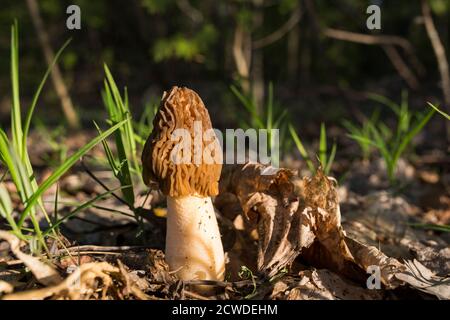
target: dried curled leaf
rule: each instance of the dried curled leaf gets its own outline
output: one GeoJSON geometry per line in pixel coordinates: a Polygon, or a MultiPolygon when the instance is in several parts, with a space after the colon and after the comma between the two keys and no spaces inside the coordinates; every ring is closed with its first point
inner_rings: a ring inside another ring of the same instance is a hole
{"type": "Polygon", "coordinates": [[[405,270],[404,265],[400,263],[397,259],[388,257],[375,247],[365,245],[353,239],[346,237],[345,240],[356,262],[363,270],[367,270],[369,266],[376,266],[380,267],[381,279],[381,282],[388,288],[394,289],[403,283],[394,278],[396,274],[405,270]]]}
{"type": "Polygon", "coordinates": [[[411,241],[408,245],[409,250],[413,253],[414,257],[437,275],[441,276],[445,276],[450,274],[450,247],[431,246],[427,246],[420,242],[416,241],[415,242],[411,241]]]}
{"type": "Polygon", "coordinates": [[[421,291],[434,295],[440,299],[450,300],[450,277],[438,277],[432,272],[418,261],[414,260],[412,261],[405,261],[405,270],[401,272],[396,273],[395,276],[398,279],[407,283],[413,287],[421,291]]]}
{"type": "Polygon", "coordinates": [[[13,286],[7,282],[5,281],[0,280],[0,297],[3,294],[7,293],[11,293],[13,290],[13,286]]]}
{"type": "Polygon", "coordinates": [[[136,283],[131,278],[124,265],[118,262],[119,267],[116,267],[106,262],[98,262],[96,263],[87,263],[80,266],[73,271],[67,278],[57,285],[46,287],[45,288],[10,294],[3,297],[4,300],[39,300],[51,298],[52,299],[66,299],[75,300],[95,298],[105,299],[109,298],[108,293],[116,297],[123,299],[130,295],[138,299],[149,299],[150,297],[143,293],[136,283]],[[97,297],[99,291],[102,293],[97,297]]]}
{"type": "Polygon", "coordinates": [[[268,277],[272,277],[296,258],[305,248],[309,248],[315,242],[321,244],[308,254],[313,260],[320,261],[320,265],[331,266],[335,269],[344,269],[346,261],[354,261],[344,241],[344,233],[341,226],[339,205],[335,182],[327,177],[319,170],[315,177],[311,179],[306,178],[295,184],[294,172],[287,169],[270,167],[255,163],[248,163],[244,165],[237,165],[225,167],[220,183],[221,191],[227,191],[235,194],[239,200],[245,216],[254,211],[258,216],[258,271],[268,277]]]}
{"type": "Polygon", "coordinates": [[[37,258],[24,253],[20,249],[20,240],[14,235],[8,232],[0,230],[0,239],[6,240],[10,244],[10,249],[16,257],[24,263],[28,267],[35,277],[37,281],[45,285],[53,285],[57,283],[61,282],[62,279],[58,273],[54,268],[47,264],[41,261],[37,258]]]}
{"type": "Polygon", "coordinates": [[[341,215],[337,190],[337,183],[335,179],[325,176],[320,167],[312,178],[303,178],[302,184],[300,184],[299,193],[301,200],[299,211],[302,211],[302,222],[304,227],[312,231],[315,237],[315,241],[311,249],[303,253],[308,260],[314,262],[314,265],[342,272],[352,266],[354,261],[353,257],[349,250],[345,241],[345,233],[341,225],[341,215]]]}
{"type": "Polygon", "coordinates": [[[175,293],[169,288],[176,282],[176,278],[174,274],[170,272],[169,267],[165,260],[164,251],[153,249],[146,249],[144,250],[123,252],[117,257],[110,257],[108,260],[112,263],[116,262],[117,258],[123,263],[122,269],[133,270],[127,274],[128,279],[132,282],[142,291],[152,295],[152,296],[165,297],[169,299],[173,298],[172,294],[175,293]]]}
{"type": "Polygon", "coordinates": [[[304,270],[299,273],[300,279],[297,277],[287,277],[278,282],[275,286],[271,297],[276,299],[297,300],[368,300],[381,299],[382,295],[381,292],[374,290],[369,290],[348,281],[336,274],[328,270],[322,269],[316,270],[304,270]]]}
{"type": "Polygon", "coordinates": [[[88,263],[80,266],[63,281],[57,285],[44,288],[6,295],[3,299],[6,300],[39,300],[48,298],[59,299],[69,299],[73,300],[88,299],[94,294],[98,286],[97,278],[101,280],[103,285],[102,296],[104,298],[108,289],[112,284],[112,279],[109,273],[119,273],[119,269],[105,262],[100,263],[88,263]]]}
{"type": "Polygon", "coordinates": [[[273,168],[254,163],[248,163],[244,165],[229,166],[225,167],[220,184],[221,191],[227,191],[237,195],[245,216],[252,212],[258,214],[258,260],[257,264],[259,272],[269,277],[274,275],[285,266],[293,261],[298,254],[298,236],[296,227],[291,228],[292,224],[299,224],[295,216],[298,206],[298,199],[294,193],[294,186],[289,179],[293,174],[291,170],[273,168]]]}

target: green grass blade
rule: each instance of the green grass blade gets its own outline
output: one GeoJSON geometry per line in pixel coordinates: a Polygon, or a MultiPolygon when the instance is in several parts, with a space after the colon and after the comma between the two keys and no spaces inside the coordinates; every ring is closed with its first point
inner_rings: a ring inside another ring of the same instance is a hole
{"type": "Polygon", "coordinates": [[[414,228],[418,228],[430,230],[445,232],[450,232],[450,225],[435,224],[431,224],[413,223],[409,223],[410,226],[414,228]]]}
{"type": "MultiPolygon", "coordinates": [[[[394,135],[393,132],[385,123],[381,122],[376,126],[384,140],[388,141],[392,139],[394,135]]],[[[368,131],[370,132],[372,131],[371,127],[376,127],[372,124],[369,124],[368,127],[368,131]]]]}
{"type": "Polygon", "coordinates": [[[113,189],[103,193],[88,201],[79,206],[68,214],[63,217],[59,219],[50,227],[42,234],[46,236],[61,225],[61,223],[74,216],[81,211],[93,206],[96,202],[105,198],[110,195],[114,192],[122,188],[123,187],[120,187],[113,189]]]}
{"type": "Polygon", "coordinates": [[[288,110],[286,109],[282,111],[275,122],[274,121],[273,128],[277,128],[281,125],[280,124],[287,115],[288,114],[288,110]]]}
{"type": "Polygon", "coordinates": [[[126,123],[127,120],[123,120],[110,128],[103,133],[92,140],[71,156],[65,160],[65,162],[60,166],[43,182],[32,196],[28,201],[27,205],[22,213],[19,221],[18,226],[21,227],[25,219],[42,194],[49,188],[66,172],[84,155],[90,150],[98,143],[110,135],[116,130],[126,123]]]}
{"type": "Polygon", "coordinates": [[[248,99],[233,85],[231,85],[230,88],[233,93],[247,110],[247,111],[253,115],[255,111],[253,106],[252,102],[248,99]]]}
{"type": "Polygon", "coordinates": [[[5,132],[0,128],[0,157],[4,165],[5,165],[9,172],[12,180],[15,185],[21,199],[26,199],[26,194],[24,189],[22,186],[20,177],[13,158],[12,156],[13,152],[15,152],[9,141],[5,132]]]}
{"type": "Polygon", "coordinates": [[[368,96],[369,99],[373,100],[382,104],[388,107],[395,113],[398,115],[400,112],[400,108],[397,103],[381,95],[373,93],[370,93],[368,96]]]}
{"type": "MultiPolygon", "coordinates": [[[[17,172],[19,180],[15,187],[22,190],[22,195],[21,199],[23,204],[27,204],[34,191],[34,186],[33,184],[34,178],[29,176],[26,166],[22,161],[14,148],[10,147],[10,152],[13,163],[14,169],[17,172]]],[[[36,217],[36,212],[35,207],[31,207],[29,213],[37,239],[45,248],[46,246],[45,242],[43,238],[38,219],[36,217]]],[[[19,229],[20,227],[19,223],[18,225],[19,229]]],[[[45,214],[47,219],[46,212],[45,214]]]]}
{"type": "MultiPolygon", "coordinates": [[[[101,141],[104,148],[108,163],[114,174],[117,177],[119,169],[118,168],[112,152],[106,140],[105,139],[101,141]]],[[[102,131],[95,121],[94,120],[94,125],[95,125],[99,134],[102,134],[102,131]]]]}
{"type": "MultiPolygon", "coordinates": [[[[109,98],[106,100],[109,104],[107,107],[110,112],[111,119],[115,122],[121,121],[126,118],[130,118],[130,120],[116,134],[116,142],[120,143],[124,149],[124,158],[119,158],[122,160],[126,158],[128,160],[130,168],[139,171],[139,163],[137,157],[136,146],[136,142],[134,138],[134,129],[133,129],[128,102],[128,95],[125,87],[124,99],[123,100],[112,75],[107,65],[105,63],[104,67],[107,81],[106,85],[110,90],[106,89],[107,97],[112,95],[113,99],[109,98]],[[120,140],[118,137],[120,135],[120,140]]],[[[141,179],[140,174],[137,179],[141,179]]]]}
{"type": "Polygon", "coordinates": [[[15,233],[21,234],[20,230],[17,225],[13,217],[12,218],[13,209],[12,202],[8,191],[4,185],[5,184],[0,184],[0,217],[2,217],[7,220],[8,223],[12,229],[15,233]]]}
{"type": "Polygon", "coordinates": [[[368,138],[365,136],[357,134],[347,134],[348,137],[358,142],[376,147],[378,146],[374,141],[369,138],[368,138]]]}
{"type": "Polygon", "coordinates": [[[230,85],[231,90],[245,108],[250,114],[257,127],[261,129],[265,127],[259,116],[256,109],[255,103],[252,99],[245,97],[234,85],[230,85]]]}
{"type": "Polygon", "coordinates": [[[28,111],[25,121],[23,131],[23,144],[22,142],[23,153],[25,153],[27,144],[27,138],[31,122],[32,116],[34,112],[39,97],[49,75],[59,59],[60,56],[64,50],[69,44],[72,41],[69,38],[63,45],[56,54],[52,62],[48,67],[35,93],[31,104],[28,111]]]}
{"type": "Polygon", "coordinates": [[[401,133],[402,132],[406,132],[409,130],[409,126],[411,117],[411,115],[409,111],[408,96],[408,92],[405,90],[403,90],[402,93],[401,107],[400,109],[401,111],[399,119],[400,121],[399,125],[401,133]]]}
{"type": "Polygon", "coordinates": [[[328,156],[328,161],[324,170],[325,174],[328,175],[331,169],[331,167],[334,161],[337,149],[337,147],[336,143],[333,143],[331,151],[329,157],[328,156]]]}
{"type": "Polygon", "coordinates": [[[327,150],[326,131],[325,124],[321,122],[320,133],[319,152],[319,158],[322,166],[326,166],[327,164],[327,150]]]}
{"type": "Polygon", "coordinates": [[[436,112],[433,108],[424,116],[422,118],[406,135],[402,140],[399,146],[394,155],[394,163],[398,160],[405,149],[411,141],[423,128],[428,122],[434,114],[436,112]]]}
{"type": "Polygon", "coordinates": [[[315,168],[311,160],[310,159],[308,154],[300,138],[291,124],[289,124],[288,127],[292,138],[298,150],[301,155],[305,160],[308,167],[311,172],[313,173],[315,172],[315,168]]]}
{"type": "Polygon", "coordinates": [[[440,109],[436,106],[429,102],[427,102],[428,105],[436,111],[443,116],[448,120],[450,120],[450,115],[446,113],[440,109]]]}
{"type": "Polygon", "coordinates": [[[21,108],[20,107],[19,84],[19,63],[18,58],[19,54],[18,39],[18,25],[16,20],[11,28],[11,73],[12,95],[11,129],[12,131],[12,143],[15,149],[19,152],[19,156],[22,157],[22,149],[21,145],[23,132],[22,131],[21,108]]]}
{"type": "Polygon", "coordinates": [[[267,116],[266,123],[266,129],[270,131],[272,129],[273,125],[273,86],[272,82],[269,83],[268,92],[267,112],[266,118],[267,116]]]}
{"type": "MultiPolygon", "coordinates": [[[[134,137],[136,142],[143,147],[144,146],[146,141],[145,138],[141,137],[139,134],[135,133],[134,137]]],[[[150,131],[151,130],[147,131],[150,132],[150,131]]]]}

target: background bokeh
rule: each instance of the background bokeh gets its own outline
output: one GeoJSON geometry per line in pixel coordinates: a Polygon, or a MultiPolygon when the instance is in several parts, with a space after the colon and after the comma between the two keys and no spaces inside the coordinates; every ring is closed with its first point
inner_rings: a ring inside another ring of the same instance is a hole
{"type": "MultiPolygon", "coordinates": [[[[164,90],[173,85],[186,85],[198,91],[210,109],[216,128],[236,127],[243,107],[230,91],[230,84],[240,84],[261,103],[267,93],[268,82],[273,82],[275,102],[281,107],[289,110],[290,118],[305,128],[305,134],[316,132],[322,120],[329,126],[338,124],[344,116],[351,119],[361,113],[370,113],[371,104],[364,95],[368,92],[375,92],[399,101],[402,89],[409,91],[412,108],[425,108],[425,101],[431,101],[442,105],[443,100],[436,58],[421,18],[421,4],[419,0],[410,1],[324,0],[242,0],[218,1],[196,0],[160,0],[102,1],[76,0],[67,1],[38,0],[38,6],[54,52],[69,38],[73,40],[62,56],[59,64],[72,101],[84,125],[91,127],[92,120],[104,119],[106,112],[100,99],[104,76],[103,63],[108,64],[120,87],[127,86],[134,116],[138,117],[149,102],[158,100],[164,90]],[[381,36],[392,35],[400,37],[412,45],[413,58],[397,46],[397,52],[418,82],[413,85],[400,76],[382,45],[369,45],[339,40],[326,35],[324,30],[331,29],[381,36]],[[366,7],[371,4],[379,4],[382,10],[382,29],[371,31],[366,29],[366,7]],[[67,30],[66,25],[66,9],[71,3],[81,7],[82,30],[67,30]],[[243,55],[247,70],[238,67],[239,54],[243,55]]],[[[0,6],[0,124],[8,127],[10,105],[9,56],[10,26],[14,19],[18,19],[20,30],[20,68],[21,98],[26,102],[30,100],[47,66],[26,1],[2,0],[0,6]]],[[[37,118],[50,125],[62,124],[65,120],[55,90],[49,80],[37,109],[37,118]]],[[[448,39],[450,3],[446,0],[430,0],[430,5],[436,27],[448,52],[448,39]]],[[[438,129],[443,130],[443,119],[436,119],[438,129]]]]}

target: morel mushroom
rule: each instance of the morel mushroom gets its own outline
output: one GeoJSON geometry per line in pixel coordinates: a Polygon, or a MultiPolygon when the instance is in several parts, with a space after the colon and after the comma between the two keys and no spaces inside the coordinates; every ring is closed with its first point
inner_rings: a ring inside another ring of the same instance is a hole
{"type": "Polygon", "coordinates": [[[143,173],[144,182],[148,185],[152,182],[156,182],[161,190],[167,197],[167,226],[165,256],[170,268],[181,280],[223,280],[225,268],[224,253],[221,238],[213,205],[210,197],[218,194],[218,183],[222,167],[222,151],[212,128],[208,112],[201,98],[193,91],[187,88],[173,87],[170,91],[164,93],[159,109],[153,121],[153,130],[146,142],[142,155],[143,173]],[[211,151],[208,159],[220,159],[220,161],[204,161],[204,150],[211,151]],[[179,135],[180,130],[186,134],[179,135]]]}

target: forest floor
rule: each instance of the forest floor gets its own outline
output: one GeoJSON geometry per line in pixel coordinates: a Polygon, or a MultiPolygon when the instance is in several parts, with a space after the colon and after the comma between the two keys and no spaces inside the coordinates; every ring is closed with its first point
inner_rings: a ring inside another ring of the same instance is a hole
{"type": "MultiPolygon", "coordinates": [[[[369,161],[355,160],[344,165],[335,162],[332,173],[339,178],[338,185],[319,174],[312,179],[302,177],[308,175],[304,164],[293,155],[283,160],[281,167],[270,180],[257,182],[258,166],[236,167],[224,172],[221,181],[221,194],[214,199],[224,246],[228,259],[226,281],[204,283],[200,281],[183,282],[176,279],[164,260],[165,218],[165,198],[160,192],[141,187],[135,206],[140,209],[135,213],[114,196],[104,198],[74,215],[60,226],[55,236],[47,238],[49,251],[36,259],[27,254],[30,248],[21,244],[13,235],[0,233],[0,297],[8,299],[378,299],[450,299],[450,233],[442,227],[450,225],[450,160],[449,155],[437,150],[413,162],[401,159],[397,171],[398,185],[394,188],[390,187],[383,161],[376,157],[369,161]],[[297,238],[294,246],[291,236],[300,232],[299,226],[280,218],[281,213],[299,220],[301,225],[308,225],[313,244],[297,238]],[[290,185],[290,203],[296,203],[295,210],[279,212],[278,207],[273,208],[267,199],[275,199],[276,206],[281,206],[282,188],[290,185]],[[264,248],[258,240],[281,237],[288,249],[264,248]],[[261,221],[278,225],[284,223],[285,230],[271,230],[282,234],[259,234],[267,231],[261,221]],[[380,289],[368,289],[369,282],[376,285],[376,278],[371,278],[371,266],[379,267],[380,289]],[[199,283],[211,286],[215,294],[206,296],[195,289],[199,283]],[[256,194],[264,199],[248,208],[250,195],[256,194]],[[231,190],[225,179],[239,179],[231,190]],[[274,260],[286,262],[283,266],[274,267],[274,260]],[[326,190],[318,188],[316,182],[326,184],[326,190]],[[241,171],[240,178],[232,175],[237,169],[241,171]],[[301,211],[300,206],[310,209],[301,211]]],[[[51,215],[62,217],[71,213],[72,208],[93,198],[107,189],[113,190],[118,185],[112,174],[99,159],[105,159],[102,147],[98,145],[77,165],[43,196],[44,204],[51,215]],[[55,198],[59,202],[55,214],[55,198]]],[[[52,172],[51,161],[57,161],[58,153],[39,133],[33,132],[30,138],[30,158],[41,181],[52,172]]],[[[90,134],[80,133],[61,141],[69,153],[83,145],[91,138],[90,134]]],[[[13,194],[15,186],[6,180],[7,187],[13,194]]],[[[0,230],[7,230],[8,226],[0,221],[0,230]]]]}

